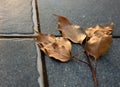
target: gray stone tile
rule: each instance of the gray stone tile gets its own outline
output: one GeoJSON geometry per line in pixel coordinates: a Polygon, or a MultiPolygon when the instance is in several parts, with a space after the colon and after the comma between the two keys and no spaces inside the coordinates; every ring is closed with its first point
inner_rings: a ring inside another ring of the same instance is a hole
{"type": "MultiPolygon", "coordinates": [[[[89,70],[88,66],[82,63],[79,63],[73,60],[67,63],[62,63],[54,60],[47,57],[45,59],[47,68],[48,78],[50,87],[94,87],[94,85],[90,70],[89,70]]],[[[99,82],[99,86],[97,87],[120,87],[120,66],[119,68],[120,62],[120,47],[119,42],[120,44],[120,39],[114,39],[110,49],[104,56],[99,59],[97,66],[97,75],[99,82]]],[[[78,45],[74,44],[76,45],[73,45],[73,51],[72,53],[73,55],[78,52],[82,50],[82,48],[78,45]]],[[[79,57],[80,59],[84,59],[86,58],[84,54],[81,54],[79,57]]]]}
{"type": "Polygon", "coordinates": [[[0,42],[0,87],[39,87],[38,80],[39,74],[38,76],[37,65],[37,54],[35,44],[33,39],[23,40],[15,39],[11,40],[5,39],[1,39],[0,42]]]}
{"type": "MultiPolygon", "coordinates": [[[[120,24],[119,19],[120,11],[119,6],[120,8],[120,1],[108,0],[73,0],[75,1],[67,0],[63,0],[59,1],[53,0],[38,0],[39,2],[40,19],[41,25],[41,31],[44,33],[59,34],[58,30],[57,29],[57,22],[56,17],[55,17],[51,14],[56,14],[65,16],[70,19],[73,23],[80,25],[85,29],[86,27],[93,26],[97,24],[101,24],[105,26],[106,25],[112,22],[116,23],[113,31],[113,35],[116,36],[120,36],[120,28],[119,30],[120,24]]],[[[61,63],[47,57],[45,59],[46,63],[48,76],[49,84],[50,87],[94,87],[94,86],[90,70],[89,69],[85,64],[79,63],[73,60],[67,63],[61,63]]],[[[120,53],[120,49],[119,42],[120,44],[120,39],[114,39],[113,43],[109,51],[98,61],[97,72],[97,76],[99,80],[99,87],[119,87],[120,85],[120,66],[119,68],[120,62],[119,64],[120,57],[119,59],[120,53]]],[[[74,54],[78,52],[83,49],[79,46],[78,48],[78,45],[73,45],[73,51],[72,53],[74,54]]],[[[85,59],[85,55],[80,55],[79,58],[81,59],[85,59]]]]}
{"type": "Polygon", "coordinates": [[[32,13],[32,1],[34,0],[0,0],[0,33],[4,34],[8,33],[13,34],[15,33],[16,35],[17,33],[19,34],[23,33],[21,34],[28,33],[33,33],[33,28],[32,13]]]}
{"type": "Polygon", "coordinates": [[[42,32],[47,33],[59,34],[59,32],[57,30],[57,21],[55,17],[51,14],[56,14],[64,16],[68,18],[74,23],[80,25],[85,29],[87,27],[93,26],[97,24],[107,25],[108,24],[112,22],[116,23],[113,31],[113,35],[116,36],[120,36],[120,28],[119,30],[120,24],[119,20],[120,16],[120,0],[88,0],[73,0],[75,1],[69,0],[38,0],[39,2],[40,19],[41,23],[41,28],[42,32]]]}

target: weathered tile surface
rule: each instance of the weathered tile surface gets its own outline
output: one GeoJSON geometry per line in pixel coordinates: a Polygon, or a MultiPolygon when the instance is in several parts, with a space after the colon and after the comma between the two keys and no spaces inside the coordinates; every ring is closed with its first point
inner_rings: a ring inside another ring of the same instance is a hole
{"type": "MultiPolygon", "coordinates": [[[[110,0],[73,0],[75,1],[67,0],[42,0],[38,0],[39,2],[40,19],[41,25],[41,31],[44,33],[59,34],[58,30],[57,29],[57,19],[51,14],[56,14],[60,15],[65,16],[70,19],[73,23],[80,25],[85,29],[86,27],[93,26],[97,24],[107,25],[108,24],[112,22],[116,23],[113,31],[113,35],[116,36],[120,36],[120,28],[119,30],[120,24],[119,20],[120,14],[120,8],[119,10],[120,5],[120,1],[110,0]]],[[[94,87],[92,78],[91,73],[89,69],[85,64],[79,63],[78,63],[73,60],[67,63],[61,63],[57,61],[51,59],[47,57],[45,58],[46,62],[47,70],[49,83],[50,87],[94,87]]],[[[119,87],[120,85],[120,66],[119,68],[120,62],[119,64],[120,57],[119,59],[120,53],[120,47],[118,43],[120,43],[120,39],[114,39],[112,46],[107,54],[102,57],[98,62],[97,70],[97,74],[99,81],[99,87],[119,87]]],[[[74,54],[80,51],[82,48],[79,46],[74,45],[73,47],[73,51],[72,53],[74,54]]],[[[86,55],[82,55],[78,58],[83,59],[84,59],[86,55]]]]}
{"type": "Polygon", "coordinates": [[[116,23],[115,24],[115,26],[113,34],[115,36],[120,36],[120,19],[119,21],[120,15],[120,0],[73,0],[75,1],[71,0],[38,0],[39,2],[39,6],[40,16],[41,26],[42,32],[47,33],[59,34],[57,30],[57,21],[55,17],[51,14],[56,14],[60,15],[65,16],[70,19],[73,23],[80,25],[84,28],[98,24],[106,25],[112,22],[116,23]]]}
{"type": "Polygon", "coordinates": [[[0,33],[5,33],[3,34],[8,33],[13,34],[13,33],[17,34],[15,33],[33,33],[33,28],[32,13],[32,0],[0,0],[0,33]]]}
{"type": "MultiPolygon", "coordinates": [[[[47,57],[46,56],[46,61],[48,77],[50,87],[94,87],[94,85],[90,70],[89,70],[88,66],[80,62],[81,63],[77,63],[77,62],[73,60],[67,63],[62,63],[54,60],[47,57]]],[[[120,87],[120,61],[120,45],[117,44],[120,43],[120,39],[114,39],[114,40],[110,49],[106,54],[102,57],[101,58],[98,62],[97,67],[97,76],[99,80],[99,86],[97,87],[120,87]]],[[[75,45],[73,47],[73,55],[81,50],[81,49],[80,45],[79,47],[75,45]]],[[[79,59],[84,59],[86,58],[85,55],[80,55],[79,59]]]]}
{"type": "Polygon", "coordinates": [[[0,87],[39,87],[38,80],[38,75],[39,77],[37,70],[37,54],[34,41],[33,39],[25,40],[23,40],[19,39],[21,40],[16,39],[12,40],[13,39],[9,40],[5,39],[6,40],[1,39],[3,40],[0,40],[0,87]]]}

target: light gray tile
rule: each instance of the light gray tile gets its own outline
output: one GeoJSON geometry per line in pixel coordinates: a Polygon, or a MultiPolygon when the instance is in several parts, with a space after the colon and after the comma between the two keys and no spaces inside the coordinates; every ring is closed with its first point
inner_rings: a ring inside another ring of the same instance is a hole
{"type": "Polygon", "coordinates": [[[9,39],[4,39],[0,40],[0,87],[39,87],[38,80],[39,75],[37,69],[37,54],[35,44],[33,39],[26,40],[13,39],[7,40],[9,39]]]}
{"type": "Polygon", "coordinates": [[[7,33],[14,34],[18,34],[16,33],[20,34],[23,33],[21,34],[27,33],[25,34],[33,33],[33,25],[32,14],[33,16],[32,9],[32,1],[34,0],[0,0],[0,33],[5,34],[9,34],[7,33]]]}

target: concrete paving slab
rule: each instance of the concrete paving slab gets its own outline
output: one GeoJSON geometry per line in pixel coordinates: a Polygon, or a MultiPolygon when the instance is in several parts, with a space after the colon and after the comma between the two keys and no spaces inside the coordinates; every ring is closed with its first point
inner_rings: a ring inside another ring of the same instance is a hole
{"type": "Polygon", "coordinates": [[[38,0],[39,2],[40,19],[41,23],[41,28],[42,32],[46,33],[59,34],[59,32],[57,30],[57,21],[55,17],[51,14],[56,14],[64,16],[70,19],[71,21],[72,22],[79,25],[85,29],[87,27],[93,26],[97,24],[107,25],[113,22],[115,23],[115,27],[113,31],[113,35],[116,36],[120,36],[120,28],[119,30],[120,24],[119,20],[120,16],[120,0],[88,0],[73,0],[75,1],[69,0],[38,0]]]}
{"type": "MultiPolygon", "coordinates": [[[[94,85],[90,70],[87,65],[84,64],[80,62],[79,63],[73,60],[67,63],[62,63],[54,60],[47,57],[45,58],[47,69],[49,83],[49,87],[94,87],[94,85]]],[[[99,81],[99,86],[97,87],[120,87],[120,66],[119,68],[120,62],[120,45],[117,43],[120,43],[120,39],[114,39],[110,49],[98,62],[97,67],[97,77],[99,81]]],[[[78,52],[82,50],[83,49],[79,46],[75,44],[74,46],[73,44],[73,51],[72,53],[73,55],[78,52]]],[[[87,57],[83,54],[82,54],[78,57],[81,59],[85,59],[87,57]]]]}
{"type": "Polygon", "coordinates": [[[19,34],[23,33],[21,34],[26,34],[33,33],[33,25],[32,14],[33,16],[32,9],[32,1],[34,0],[0,0],[0,34],[17,34],[17,33],[19,34]]]}
{"type": "Polygon", "coordinates": [[[37,69],[37,56],[36,47],[33,39],[25,39],[27,40],[21,39],[1,39],[0,42],[0,87],[39,87],[38,80],[39,75],[37,69]]]}
{"type": "MultiPolygon", "coordinates": [[[[119,10],[120,5],[120,1],[110,0],[73,0],[75,1],[67,0],[58,0],[60,1],[52,0],[38,0],[39,2],[40,21],[41,23],[41,31],[44,33],[48,33],[57,35],[60,34],[57,29],[57,22],[56,17],[55,17],[51,14],[56,14],[64,16],[70,19],[71,21],[72,22],[79,25],[85,29],[86,27],[93,26],[97,24],[101,24],[105,26],[110,23],[114,21],[115,25],[113,32],[113,36],[120,36],[120,30],[119,28],[120,24],[119,19],[120,15],[120,8],[119,10]]],[[[85,64],[79,63],[73,60],[67,63],[61,63],[47,57],[45,58],[47,69],[49,83],[49,87],[94,87],[94,86],[90,70],[89,69],[85,64]]],[[[120,51],[120,47],[118,43],[120,43],[120,39],[118,38],[119,39],[114,39],[113,43],[108,53],[103,56],[98,62],[97,71],[97,76],[99,80],[99,87],[119,87],[120,85],[120,69],[119,65],[120,65],[119,61],[120,51]]],[[[83,49],[80,46],[76,45],[73,46],[73,51],[72,53],[74,54],[78,52],[83,49]]],[[[85,55],[80,55],[79,59],[84,59],[85,57],[85,55]]]]}

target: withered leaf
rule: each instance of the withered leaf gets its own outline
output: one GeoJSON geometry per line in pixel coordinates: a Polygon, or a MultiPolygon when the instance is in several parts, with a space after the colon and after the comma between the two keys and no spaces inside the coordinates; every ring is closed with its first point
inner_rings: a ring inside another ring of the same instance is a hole
{"type": "Polygon", "coordinates": [[[87,38],[86,44],[85,45],[85,49],[88,54],[89,55],[93,56],[95,59],[95,60],[99,59],[99,57],[105,54],[109,48],[111,43],[112,43],[112,32],[113,24],[112,22],[109,26],[105,27],[104,27],[100,25],[94,26],[96,27],[91,27],[87,28],[85,32],[86,32],[87,38]]]}
{"type": "Polygon", "coordinates": [[[82,31],[80,27],[80,26],[73,24],[66,18],[65,17],[54,14],[58,19],[58,30],[62,32],[62,36],[70,40],[75,43],[80,43],[81,45],[83,41],[86,37],[86,36],[82,31]]]}
{"type": "Polygon", "coordinates": [[[72,59],[71,53],[72,45],[71,47],[71,42],[65,38],[63,37],[57,37],[53,35],[49,34],[44,34],[38,33],[37,38],[38,45],[40,45],[40,49],[47,55],[50,57],[51,57],[58,60],[62,62],[66,62],[72,59]]]}

